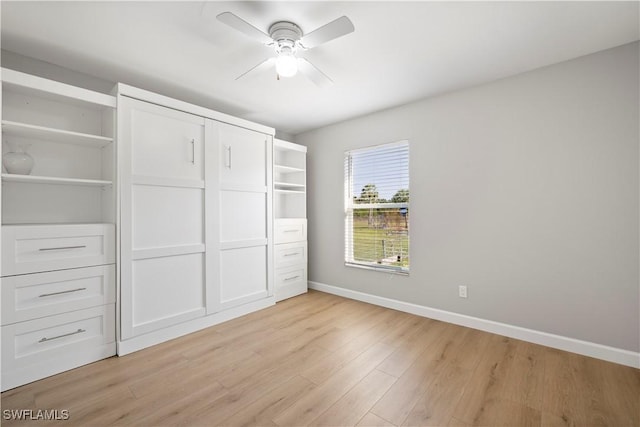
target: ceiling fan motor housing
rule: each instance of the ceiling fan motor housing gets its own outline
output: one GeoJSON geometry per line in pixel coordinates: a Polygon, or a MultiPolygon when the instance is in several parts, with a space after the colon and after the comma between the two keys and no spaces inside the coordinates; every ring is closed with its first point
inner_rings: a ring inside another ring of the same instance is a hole
{"type": "Polygon", "coordinates": [[[281,21],[273,24],[269,29],[269,36],[276,42],[278,51],[283,50],[288,50],[293,51],[298,47],[299,43],[298,43],[302,36],[302,30],[296,24],[285,21],[281,21]]]}

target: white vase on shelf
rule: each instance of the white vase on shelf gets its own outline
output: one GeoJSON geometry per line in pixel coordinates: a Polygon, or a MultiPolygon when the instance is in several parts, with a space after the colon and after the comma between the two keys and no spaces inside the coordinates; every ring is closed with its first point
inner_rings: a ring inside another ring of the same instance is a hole
{"type": "Polygon", "coordinates": [[[9,174],[29,175],[31,172],[34,164],[34,160],[27,152],[29,145],[17,144],[13,144],[6,142],[10,149],[9,152],[3,154],[3,165],[9,174]]]}

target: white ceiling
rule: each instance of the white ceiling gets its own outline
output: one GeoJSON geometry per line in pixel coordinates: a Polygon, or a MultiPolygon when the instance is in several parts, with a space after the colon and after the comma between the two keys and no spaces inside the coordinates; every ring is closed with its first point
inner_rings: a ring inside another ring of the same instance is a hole
{"type": "Polygon", "coordinates": [[[310,2],[13,2],[4,0],[1,5],[3,49],[113,81],[128,83],[275,127],[280,131],[293,134],[433,95],[493,80],[631,42],[639,39],[639,2],[310,2]],[[355,32],[302,54],[335,81],[331,88],[320,89],[300,75],[276,81],[275,71],[234,81],[237,76],[271,55],[272,50],[217,21],[215,15],[229,10],[266,32],[271,23],[281,20],[293,21],[307,32],[343,15],[349,16],[355,27],[355,32]]]}

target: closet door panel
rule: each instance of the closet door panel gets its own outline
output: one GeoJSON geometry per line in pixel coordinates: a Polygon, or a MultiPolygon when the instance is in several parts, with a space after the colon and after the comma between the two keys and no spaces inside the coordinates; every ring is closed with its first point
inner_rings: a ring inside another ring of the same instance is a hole
{"type": "Polygon", "coordinates": [[[204,142],[205,134],[205,121],[202,117],[123,96],[119,105],[119,128],[121,144],[120,158],[121,180],[121,339],[125,340],[205,315],[205,236],[205,156],[207,152],[204,142]]]}
{"type": "Polygon", "coordinates": [[[221,178],[223,187],[230,185],[237,189],[240,186],[266,186],[266,152],[265,135],[257,132],[229,125],[226,125],[220,129],[220,138],[221,142],[220,146],[221,152],[220,156],[223,160],[221,168],[221,178]]]}
{"type": "Polygon", "coordinates": [[[200,117],[140,101],[133,101],[134,108],[131,113],[131,136],[134,142],[131,154],[133,175],[172,177],[172,178],[202,180],[204,168],[203,157],[204,119],[200,117]]]}
{"type": "Polygon", "coordinates": [[[266,239],[266,195],[263,193],[243,192],[237,191],[222,191],[220,200],[223,207],[221,211],[221,238],[223,242],[230,241],[262,239],[266,239]]]}
{"type": "Polygon", "coordinates": [[[222,305],[235,305],[253,300],[259,297],[267,297],[267,250],[266,246],[251,247],[226,250],[221,252],[221,301],[222,305]]]}
{"type": "Polygon", "coordinates": [[[202,286],[204,275],[203,253],[184,255],[136,260],[133,266],[133,281],[135,285],[133,292],[133,328],[139,333],[176,323],[177,319],[185,317],[189,318],[203,313],[204,307],[204,295],[202,286]]]}
{"type": "Polygon", "coordinates": [[[132,210],[133,220],[133,248],[137,249],[172,246],[198,244],[203,244],[203,215],[204,193],[202,189],[171,187],[145,186],[133,186],[132,210]]]}
{"type": "Polygon", "coordinates": [[[216,148],[218,171],[214,172],[211,183],[219,189],[219,205],[215,209],[218,221],[210,224],[216,230],[212,235],[218,247],[219,254],[212,259],[211,264],[216,266],[217,273],[207,287],[207,309],[209,313],[232,308],[268,297],[271,291],[272,274],[270,270],[271,250],[271,182],[272,136],[221,122],[209,121],[207,125],[211,135],[212,142],[216,148]]]}

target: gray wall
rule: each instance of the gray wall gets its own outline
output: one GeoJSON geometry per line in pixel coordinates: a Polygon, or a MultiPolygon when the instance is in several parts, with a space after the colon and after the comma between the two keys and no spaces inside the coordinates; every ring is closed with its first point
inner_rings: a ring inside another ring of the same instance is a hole
{"type": "Polygon", "coordinates": [[[297,135],[295,141],[308,146],[308,196],[310,280],[394,299],[639,352],[639,91],[638,42],[491,83],[406,105],[297,135]],[[345,267],[343,260],[343,151],[403,139],[411,143],[411,271],[408,277],[345,267]],[[468,285],[469,299],[458,299],[457,286],[468,285]]]}

